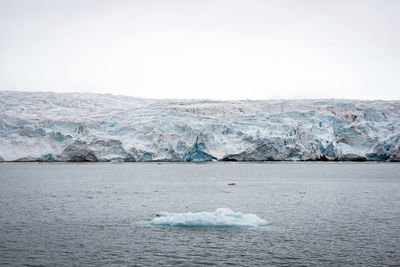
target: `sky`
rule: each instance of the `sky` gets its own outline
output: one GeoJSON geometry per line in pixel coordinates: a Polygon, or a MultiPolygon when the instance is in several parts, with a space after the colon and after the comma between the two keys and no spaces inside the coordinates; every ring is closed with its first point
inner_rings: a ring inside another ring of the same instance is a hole
{"type": "Polygon", "coordinates": [[[375,99],[400,99],[400,0],[355,0],[335,1],[281,0],[274,1],[264,0],[158,0],[127,1],[119,0],[0,0],[0,90],[110,93],[149,98],[261,99],[326,98],[375,99]]]}

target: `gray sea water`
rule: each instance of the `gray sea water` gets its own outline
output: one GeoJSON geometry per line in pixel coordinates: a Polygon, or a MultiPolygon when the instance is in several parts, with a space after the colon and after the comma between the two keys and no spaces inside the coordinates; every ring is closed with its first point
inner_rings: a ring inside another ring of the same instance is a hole
{"type": "Polygon", "coordinates": [[[354,163],[212,163],[206,164],[152,163],[127,163],[121,164],[101,163],[89,164],[41,163],[1,163],[0,169],[0,265],[31,266],[107,266],[111,265],[164,266],[226,265],[247,266],[301,266],[337,266],[352,265],[387,266],[400,264],[400,164],[354,163]],[[213,211],[220,207],[230,207],[234,212],[253,213],[266,220],[269,225],[258,228],[155,226],[148,223],[157,212],[213,211]]]}

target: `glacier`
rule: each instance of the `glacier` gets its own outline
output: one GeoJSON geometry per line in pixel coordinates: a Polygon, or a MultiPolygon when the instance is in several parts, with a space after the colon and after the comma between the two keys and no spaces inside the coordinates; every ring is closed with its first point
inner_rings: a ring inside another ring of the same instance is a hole
{"type": "Polygon", "coordinates": [[[161,213],[151,221],[151,224],[156,225],[183,226],[220,226],[231,227],[235,226],[242,227],[255,227],[262,226],[266,225],[266,221],[260,218],[254,214],[243,214],[239,212],[234,212],[228,208],[219,208],[212,212],[202,212],[194,213],[190,212],[184,213],[173,213],[163,212],[161,213]]]}
{"type": "Polygon", "coordinates": [[[38,92],[34,93],[22,92],[0,91],[0,161],[184,161],[191,162],[216,161],[400,161],[400,101],[372,101],[331,99],[313,100],[271,100],[259,101],[249,100],[233,101],[157,99],[145,99],[107,94],[38,92]]]}

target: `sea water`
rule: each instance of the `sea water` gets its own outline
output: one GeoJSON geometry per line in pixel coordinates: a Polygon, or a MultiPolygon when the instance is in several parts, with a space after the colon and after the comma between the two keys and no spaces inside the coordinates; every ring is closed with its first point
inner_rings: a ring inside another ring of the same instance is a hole
{"type": "Polygon", "coordinates": [[[185,266],[214,264],[219,265],[265,266],[304,265],[311,266],[342,265],[396,265],[400,263],[400,164],[378,163],[210,163],[204,164],[155,163],[0,163],[0,265],[26,265],[63,266],[92,265],[185,266]],[[243,227],[240,223],[249,221],[257,223],[243,227]]]}

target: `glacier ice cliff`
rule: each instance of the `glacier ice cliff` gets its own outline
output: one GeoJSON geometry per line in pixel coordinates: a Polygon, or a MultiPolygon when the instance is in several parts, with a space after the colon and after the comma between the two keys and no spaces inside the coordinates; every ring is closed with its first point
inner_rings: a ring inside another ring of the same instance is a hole
{"type": "Polygon", "coordinates": [[[230,161],[257,161],[274,160],[305,161],[311,160],[350,161],[400,161],[400,101],[321,100],[216,101],[208,100],[154,100],[104,94],[50,93],[31,93],[2,91],[0,95],[0,161],[209,161],[213,160],[230,161]]]}

